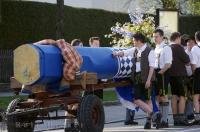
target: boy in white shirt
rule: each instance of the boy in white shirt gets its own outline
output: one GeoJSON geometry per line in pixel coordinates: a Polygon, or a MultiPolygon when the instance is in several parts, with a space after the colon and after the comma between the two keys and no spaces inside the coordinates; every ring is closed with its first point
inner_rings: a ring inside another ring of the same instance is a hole
{"type": "MultiPolygon", "coordinates": [[[[151,91],[151,86],[152,82],[155,78],[154,79],[154,74],[155,56],[154,52],[145,42],[145,37],[144,35],[140,33],[136,33],[133,37],[134,47],[120,52],[113,52],[113,55],[116,56],[133,56],[133,57],[135,60],[136,64],[135,69],[132,69],[132,78],[134,85],[134,96],[133,103],[134,103],[147,113],[149,115],[145,124],[144,129],[150,129],[151,127],[151,119],[153,115],[153,112],[150,99],[149,91],[151,91]],[[146,102],[146,103],[143,101],[142,100],[143,97],[146,102]]],[[[156,116],[155,121],[157,125],[158,128],[160,124],[161,115],[159,114],[155,114],[156,116]]]]}
{"type": "MultiPolygon", "coordinates": [[[[186,65],[187,76],[186,78],[187,94],[187,98],[185,110],[186,115],[189,120],[195,119],[194,118],[194,106],[192,101],[193,89],[193,79],[192,64],[188,65],[186,65]]],[[[186,45],[186,49],[185,51],[188,55],[190,59],[190,62],[193,63],[193,59],[191,51],[192,48],[196,45],[195,38],[189,36],[188,39],[187,37],[185,41],[186,45]]]]}
{"type": "Polygon", "coordinates": [[[197,43],[198,44],[194,46],[191,51],[193,59],[192,64],[193,64],[194,78],[194,90],[193,101],[195,112],[195,119],[197,124],[200,124],[200,107],[199,103],[200,95],[200,31],[197,31],[195,34],[195,39],[197,43]]]}
{"type": "Polygon", "coordinates": [[[155,52],[156,59],[155,63],[156,81],[156,89],[157,99],[159,103],[159,108],[162,115],[161,123],[161,127],[164,128],[168,127],[168,120],[169,106],[168,95],[168,91],[169,77],[168,70],[171,66],[172,62],[172,51],[169,45],[167,45],[164,41],[164,34],[163,30],[159,29],[156,29],[153,34],[154,41],[156,45],[155,52]]]}

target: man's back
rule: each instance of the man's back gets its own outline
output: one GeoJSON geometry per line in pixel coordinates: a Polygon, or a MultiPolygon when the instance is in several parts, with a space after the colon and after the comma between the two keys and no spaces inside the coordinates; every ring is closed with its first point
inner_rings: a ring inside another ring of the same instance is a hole
{"type": "Polygon", "coordinates": [[[186,70],[185,65],[190,62],[189,56],[188,56],[184,50],[184,49],[181,45],[177,44],[172,44],[171,46],[172,50],[172,54],[173,58],[172,65],[170,69],[170,76],[186,76],[187,74],[186,70]]]}

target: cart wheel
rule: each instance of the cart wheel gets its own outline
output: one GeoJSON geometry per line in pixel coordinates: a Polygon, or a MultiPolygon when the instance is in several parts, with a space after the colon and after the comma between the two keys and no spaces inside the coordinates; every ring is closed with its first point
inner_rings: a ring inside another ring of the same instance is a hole
{"type": "Polygon", "coordinates": [[[24,116],[12,115],[8,115],[8,114],[13,112],[17,110],[16,109],[18,105],[19,102],[21,102],[21,99],[17,98],[17,99],[12,100],[8,106],[7,109],[6,113],[7,121],[7,128],[8,132],[33,132],[34,130],[34,120],[33,116],[29,115],[27,115],[23,117],[24,116]]]}
{"type": "Polygon", "coordinates": [[[104,109],[100,99],[97,96],[93,95],[88,95],[84,97],[83,97],[82,101],[81,101],[78,113],[78,117],[80,130],[82,132],[102,132],[104,127],[105,116],[104,113],[104,109]]]}

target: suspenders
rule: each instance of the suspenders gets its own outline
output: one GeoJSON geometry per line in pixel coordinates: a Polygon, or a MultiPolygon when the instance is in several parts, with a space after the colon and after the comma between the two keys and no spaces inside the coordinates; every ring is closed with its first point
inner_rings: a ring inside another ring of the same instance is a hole
{"type": "Polygon", "coordinates": [[[140,56],[139,58],[137,57],[138,51],[136,48],[133,56],[135,61],[136,62],[140,62],[141,58],[140,56]]]}
{"type": "MultiPolygon", "coordinates": [[[[158,68],[160,68],[160,56],[161,52],[160,52],[157,57],[158,57],[158,68]]],[[[169,45],[165,44],[164,44],[163,48],[169,45]]]]}

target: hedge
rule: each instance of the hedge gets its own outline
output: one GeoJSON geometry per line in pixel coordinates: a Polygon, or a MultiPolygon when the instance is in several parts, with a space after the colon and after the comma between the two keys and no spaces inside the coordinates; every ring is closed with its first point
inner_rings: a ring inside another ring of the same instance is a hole
{"type": "MultiPolygon", "coordinates": [[[[0,24],[0,48],[16,48],[19,44],[30,43],[43,39],[48,38],[56,39],[56,10],[57,8],[55,4],[42,3],[36,2],[12,1],[4,1],[2,4],[2,21],[0,24]]],[[[87,45],[89,37],[94,36],[100,36],[101,40],[103,46],[108,46],[109,40],[103,37],[104,35],[110,33],[110,27],[117,22],[122,22],[129,21],[129,18],[127,14],[109,12],[101,10],[92,9],[88,9],[74,8],[67,6],[65,6],[64,11],[64,32],[65,40],[69,42],[75,38],[80,38],[87,45]]]]}
{"type": "MultiPolygon", "coordinates": [[[[13,1],[2,1],[2,7],[1,12],[2,20],[0,24],[0,49],[13,49],[20,45],[20,44],[29,43],[35,42],[42,39],[49,38],[56,39],[56,10],[57,8],[55,4],[41,3],[37,2],[13,1]]],[[[64,39],[69,42],[75,38],[79,38],[85,43],[83,44],[88,44],[89,37],[94,36],[98,36],[101,38],[102,46],[109,46],[109,39],[105,38],[104,39],[104,35],[110,33],[110,27],[114,25],[117,21],[122,23],[130,21],[127,14],[109,12],[103,10],[89,9],[73,8],[65,5],[64,10],[64,39]]],[[[181,33],[185,33],[193,35],[195,31],[200,30],[200,25],[199,27],[200,20],[200,16],[189,16],[185,17],[179,17],[179,30],[181,33]]]]}
{"type": "Polygon", "coordinates": [[[200,16],[182,16],[180,17],[179,18],[179,31],[183,34],[188,34],[192,36],[194,36],[194,34],[196,31],[200,31],[200,16]]]}

